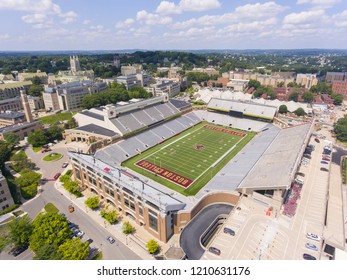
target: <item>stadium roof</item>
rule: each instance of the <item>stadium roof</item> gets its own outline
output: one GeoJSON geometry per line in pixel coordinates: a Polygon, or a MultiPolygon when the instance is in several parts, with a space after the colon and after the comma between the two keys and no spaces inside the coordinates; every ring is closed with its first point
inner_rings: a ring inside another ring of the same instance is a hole
{"type": "Polygon", "coordinates": [[[311,123],[305,124],[283,129],[280,132],[259,159],[255,166],[250,171],[245,179],[241,183],[237,189],[246,189],[246,188],[263,190],[270,189],[288,188],[295,174],[297,167],[300,162],[300,157],[304,150],[309,139],[311,123]]]}
{"type": "Polygon", "coordinates": [[[117,135],[117,133],[113,131],[97,125],[93,124],[87,124],[89,125],[82,126],[75,129],[76,130],[84,131],[101,135],[109,137],[112,137],[117,135]]]}
{"type": "Polygon", "coordinates": [[[277,108],[273,106],[263,105],[247,102],[242,102],[238,101],[221,99],[217,98],[212,98],[208,104],[207,103],[208,108],[224,111],[228,112],[230,111],[234,111],[243,113],[244,115],[256,117],[261,118],[270,119],[272,120],[276,114],[277,108]]]}
{"type": "Polygon", "coordinates": [[[227,100],[231,100],[250,101],[252,97],[252,95],[250,94],[246,94],[242,92],[236,92],[229,90],[217,90],[205,89],[207,88],[199,90],[196,94],[195,92],[194,96],[198,102],[200,100],[207,104],[212,98],[222,98],[227,100]]]}

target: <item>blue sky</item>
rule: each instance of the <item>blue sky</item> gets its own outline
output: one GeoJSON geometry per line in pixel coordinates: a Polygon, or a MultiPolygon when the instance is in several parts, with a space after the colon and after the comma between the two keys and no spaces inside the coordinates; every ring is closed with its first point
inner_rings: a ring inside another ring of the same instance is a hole
{"type": "Polygon", "coordinates": [[[276,1],[244,0],[170,0],[166,1],[152,0],[0,0],[0,50],[106,50],[129,49],[150,49],[154,50],[171,49],[259,49],[324,48],[347,49],[347,0],[288,0],[276,1]]]}

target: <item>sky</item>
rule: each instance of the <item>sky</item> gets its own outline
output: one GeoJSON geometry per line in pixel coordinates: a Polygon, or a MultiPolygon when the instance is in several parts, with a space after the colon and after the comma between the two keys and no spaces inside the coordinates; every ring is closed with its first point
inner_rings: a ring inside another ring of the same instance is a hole
{"type": "Polygon", "coordinates": [[[166,1],[154,0],[0,0],[0,51],[66,50],[110,50],[133,49],[162,50],[235,49],[283,49],[324,48],[347,49],[347,0],[279,0],[275,1],[245,0],[170,0],[166,1]]]}

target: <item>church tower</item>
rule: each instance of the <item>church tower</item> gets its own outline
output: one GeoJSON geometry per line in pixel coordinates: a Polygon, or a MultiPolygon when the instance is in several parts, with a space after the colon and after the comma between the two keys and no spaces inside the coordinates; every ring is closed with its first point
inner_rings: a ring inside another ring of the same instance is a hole
{"type": "Polygon", "coordinates": [[[72,58],[70,55],[70,67],[72,74],[76,74],[77,72],[81,70],[80,64],[79,61],[77,54],[76,56],[72,56],[72,58]]]}

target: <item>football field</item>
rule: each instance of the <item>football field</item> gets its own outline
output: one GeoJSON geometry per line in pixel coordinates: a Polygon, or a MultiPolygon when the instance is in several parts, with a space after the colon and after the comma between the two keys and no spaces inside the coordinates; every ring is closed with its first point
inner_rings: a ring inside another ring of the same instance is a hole
{"type": "Polygon", "coordinates": [[[168,140],[125,162],[123,165],[132,169],[139,173],[175,190],[185,195],[193,195],[204,185],[234,156],[241,150],[246,143],[253,137],[253,133],[246,132],[206,123],[201,123],[196,126],[168,140]]]}

